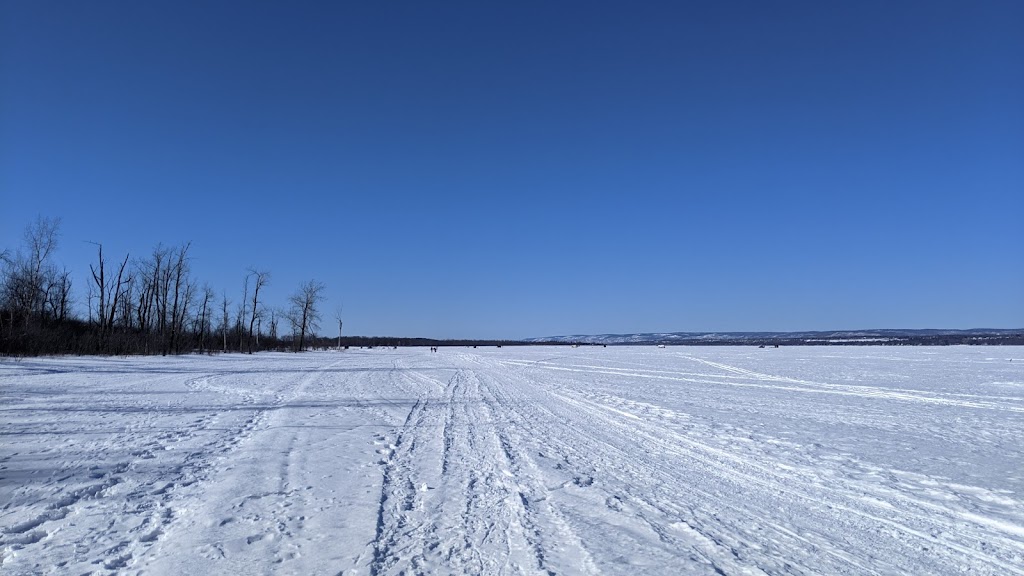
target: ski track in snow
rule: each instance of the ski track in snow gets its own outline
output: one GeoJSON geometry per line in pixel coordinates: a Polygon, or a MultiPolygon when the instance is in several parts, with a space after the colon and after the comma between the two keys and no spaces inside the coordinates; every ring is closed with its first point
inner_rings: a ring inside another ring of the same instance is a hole
{"type": "Polygon", "coordinates": [[[415,349],[165,358],[49,358],[0,361],[0,574],[596,574],[1024,574],[1024,350],[1018,347],[878,348],[505,348],[415,349]]]}

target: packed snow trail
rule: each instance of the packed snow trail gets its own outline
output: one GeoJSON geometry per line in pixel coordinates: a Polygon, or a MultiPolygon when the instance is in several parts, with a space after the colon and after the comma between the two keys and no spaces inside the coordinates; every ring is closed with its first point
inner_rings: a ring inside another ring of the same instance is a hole
{"type": "Polygon", "coordinates": [[[50,358],[0,361],[0,574],[125,573],[168,574],[704,574],[1024,574],[1024,351],[1020,348],[614,348],[510,347],[383,350],[168,358],[50,358]]]}

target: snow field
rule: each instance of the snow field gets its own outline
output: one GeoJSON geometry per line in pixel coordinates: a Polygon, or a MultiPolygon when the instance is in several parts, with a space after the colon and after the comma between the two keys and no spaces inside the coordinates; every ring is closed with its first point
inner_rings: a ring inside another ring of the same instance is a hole
{"type": "Polygon", "coordinates": [[[1007,347],[891,348],[507,347],[500,349],[415,349],[165,358],[50,358],[0,361],[0,572],[5,574],[126,573],[167,574],[943,574],[1024,574],[1024,349],[1007,347]]]}

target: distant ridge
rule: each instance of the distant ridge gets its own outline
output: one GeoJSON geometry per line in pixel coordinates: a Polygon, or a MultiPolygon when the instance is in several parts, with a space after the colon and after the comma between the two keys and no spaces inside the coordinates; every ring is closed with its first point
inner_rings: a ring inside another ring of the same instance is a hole
{"type": "Polygon", "coordinates": [[[564,343],[606,345],[751,345],[771,344],[802,345],[940,345],[963,344],[986,345],[1024,345],[1024,328],[1018,329],[887,329],[785,332],[683,332],[583,335],[556,336],[528,339],[529,343],[564,343]]]}

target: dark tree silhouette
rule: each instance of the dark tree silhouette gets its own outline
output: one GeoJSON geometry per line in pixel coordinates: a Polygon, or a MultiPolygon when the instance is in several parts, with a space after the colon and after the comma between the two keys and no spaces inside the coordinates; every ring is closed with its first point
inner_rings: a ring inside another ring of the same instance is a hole
{"type": "Polygon", "coordinates": [[[310,280],[301,286],[299,290],[289,298],[291,305],[289,315],[294,333],[298,336],[296,352],[304,350],[307,336],[311,336],[318,329],[321,318],[318,307],[323,298],[324,284],[315,280],[310,280]]]}

